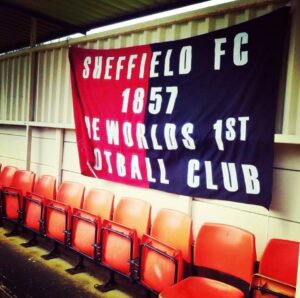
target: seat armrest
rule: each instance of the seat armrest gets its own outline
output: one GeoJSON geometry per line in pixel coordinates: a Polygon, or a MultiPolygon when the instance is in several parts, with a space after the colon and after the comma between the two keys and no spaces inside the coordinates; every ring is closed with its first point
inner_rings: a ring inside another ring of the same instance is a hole
{"type": "Polygon", "coordinates": [[[102,219],[98,216],[92,213],[82,209],[78,208],[73,208],[72,216],[75,215],[77,217],[91,221],[96,222],[102,221],[100,220],[102,219]]]}
{"type": "Polygon", "coordinates": [[[108,229],[112,232],[114,232],[118,234],[120,233],[125,235],[128,237],[134,237],[132,236],[136,235],[136,230],[132,228],[126,226],[115,222],[114,221],[105,219],[103,222],[102,229],[108,229]]]}
{"type": "Polygon", "coordinates": [[[70,212],[71,208],[70,206],[64,203],[56,201],[57,200],[48,200],[48,201],[45,207],[48,208],[56,209],[58,211],[70,212]]]}
{"type": "Polygon", "coordinates": [[[2,189],[2,193],[5,194],[7,194],[15,196],[19,196],[22,197],[22,194],[20,190],[16,188],[10,187],[5,187],[2,189]]]}
{"type": "Polygon", "coordinates": [[[164,254],[166,254],[172,257],[177,258],[179,255],[181,258],[181,252],[175,248],[170,246],[151,236],[147,234],[144,234],[140,245],[147,245],[148,248],[151,249],[150,247],[152,247],[156,249],[154,250],[158,250],[164,254]]]}
{"type": "MultiPolygon", "coordinates": [[[[279,298],[290,298],[295,296],[296,291],[296,287],[292,285],[271,278],[257,273],[258,274],[254,274],[251,285],[251,293],[254,293],[255,291],[259,291],[263,295],[269,294],[279,298]]],[[[255,294],[252,296],[256,298],[255,294]]]]}

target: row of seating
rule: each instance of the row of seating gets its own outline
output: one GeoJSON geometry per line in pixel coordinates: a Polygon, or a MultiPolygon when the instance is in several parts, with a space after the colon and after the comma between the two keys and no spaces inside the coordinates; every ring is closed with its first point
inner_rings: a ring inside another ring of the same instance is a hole
{"type": "Polygon", "coordinates": [[[0,173],[0,220],[15,222],[16,228],[8,236],[15,235],[20,226],[33,232],[33,238],[23,245],[28,247],[37,243],[37,235],[51,239],[54,243],[54,249],[43,258],[50,259],[57,256],[57,248],[59,244],[76,252],[80,258],[76,266],[67,270],[73,274],[84,270],[83,258],[88,258],[109,269],[111,274],[109,280],[103,285],[95,287],[103,291],[110,290],[114,283],[114,273],[118,273],[141,285],[160,297],[216,297],[220,298],[250,297],[294,297],[298,264],[299,242],[273,239],[268,243],[260,263],[258,273],[254,274],[256,261],[255,238],[252,233],[233,226],[208,223],[204,224],[199,231],[194,244],[192,242],[192,220],[187,214],[169,209],[160,209],[151,226],[151,205],[144,201],[132,198],[121,198],[114,211],[114,194],[108,190],[92,189],[85,194],[85,186],[79,183],[65,181],[60,184],[56,194],[56,179],[52,176],[44,175],[36,179],[34,172],[20,170],[6,165],[0,173]]]}

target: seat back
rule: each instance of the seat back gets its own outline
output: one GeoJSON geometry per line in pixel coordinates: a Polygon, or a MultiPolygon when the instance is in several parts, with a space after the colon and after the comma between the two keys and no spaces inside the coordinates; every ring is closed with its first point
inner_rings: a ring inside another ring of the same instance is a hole
{"type": "Polygon", "coordinates": [[[58,201],[67,205],[71,207],[72,208],[81,208],[82,206],[84,194],[84,190],[85,188],[83,184],[75,182],[65,181],[59,186],[59,187],[57,195],[57,201],[58,201]]]}
{"type": "Polygon", "coordinates": [[[162,242],[167,245],[181,251],[183,259],[187,262],[191,262],[191,255],[192,233],[192,221],[190,216],[182,212],[174,210],[168,209],[161,209],[158,213],[153,223],[151,231],[151,236],[162,242]]]}
{"type": "Polygon", "coordinates": [[[110,268],[127,276],[132,275],[131,267],[129,262],[136,258],[138,255],[139,242],[143,234],[149,232],[150,224],[150,219],[151,205],[144,201],[138,199],[128,198],[121,198],[114,213],[113,221],[104,220],[102,227],[101,252],[101,262],[104,266],[108,266],[110,268]]]}
{"type": "Polygon", "coordinates": [[[34,185],[35,177],[35,173],[25,170],[17,170],[14,175],[10,186],[19,190],[23,196],[28,192],[32,192],[34,185]]]}
{"type": "Polygon", "coordinates": [[[9,187],[11,185],[13,178],[14,175],[17,170],[17,168],[11,166],[7,166],[3,168],[3,169],[0,173],[0,188],[1,186],[5,187],[9,187]]]}
{"type": "Polygon", "coordinates": [[[142,239],[141,238],[143,234],[149,232],[150,226],[150,219],[151,205],[147,202],[135,198],[123,197],[119,202],[114,213],[113,220],[114,221],[125,226],[136,230],[138,238],[142,239]]]}
{"type": "Polygon", "coordinates": [[[4,194],[3,197],[5,204],[5,213],[7,218],[15,220],[17,219],[21,220],[19,212],[23,207],[23,197],[27,193],[32,191],[33,189],[35,178],[35,174],[30,171],[21,170],[17,170],[14,175],[9,188],[7,188],[8,193],[4,194]]]}
{"type": "Polygon", "coordinates": [[[48,175],[43,175],[39,177],[35,184],[33,193],[45,199],[50,199],[52,200],[56,198],[56,179],[54,176],[48,175]]]}
{"type": "Polygon", "coordinates": [[[207,223],[203,225],[199,231],[195,244],[194,255],[194,264],[197,266],[207,268],[228,274],[244,281],[248,284],[250,284],[254,270],[254,265],[256,260],[255,239],[253,234],[245,230],[232,226],[220,224],[207,223]]]}
{"type": "Polygon", "coordinates": [[[28,193],[25,198],[23,220],[23,225],[28,228],[36,232],[40,232],[41,230],[40,222],[42,219],[44,203],[45,204],[45,200],[52,200],[56,198],[56,177],[49,175],[44,175],[39,177],[35,183],[33,193],[28,193]]]}
{"type": "Polygon", "coordinates": [[[299,249],[299,242],[280,239],[271,239],[268,243],[264,251],[260,262],[259,269],[259,274],[263,275],[290,285],[296,286],[297,280],[298,263],[299,249]]]}
{"type": "Polygon", "coordinates": [[[102,220],[105,219],[110,219],[112,218],[113,208],[114,194],[111,192],[106,190],[98,189],[94,188],[89,191],[84,200],[82,209],[100,217],[102,220]]]}
{"type": "Polygon", "coordinates": [[[178,211],[167,209],[161,209],[155,218],[151,231],[151,236],[144,235],[141,245],[140,266],[139,270],[140,274],[140,280],[142,284],[154,292],[159,292],[182,279],[184,271],[184,265],[183,260],[190,264],[191,258],[192,230],[192,219],[186,214],[178,211]]]}
{"type": "Polygon", "coordinates": [[[111,219],[112,215],[113,207],[114,196],[112,192],[104,190],[98,189],[91,189],[85,197],[82,209],[74,209],[72,220],[72,231],[71,242],[70,244],[73,249],[82,254],[90,258],[96,257],[95,245],[99,243],[100,239],[100,233],[101,221],[105,219],[111,219]]]}
{"type": "Polygon", "coordinates": [[[58,242],[66,244],[68,240],[66,236],[65,231],[70,229],[71,219],[71,212],[73,208],[81,208],[83,200],[84,194],[84,186],[80,183],[64,181],[60,186],[58,190],[57,196],[57,200],[50,202],[50,204],[46,205],[44,214],[45,228],[45,235],[48,237],[53,239],[58,242]]]}

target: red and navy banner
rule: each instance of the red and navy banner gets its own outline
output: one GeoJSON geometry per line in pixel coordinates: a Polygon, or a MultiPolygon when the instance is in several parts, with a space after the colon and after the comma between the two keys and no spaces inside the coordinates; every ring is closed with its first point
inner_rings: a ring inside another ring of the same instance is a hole
{"type": "Polygon", "coordinates": [[[274,128],[278,90],[288,19],[288,8],[282,8],[272,13],[238,25],[206,34],[186,39],[118,49],[100,50],[77,48],[71,48],[69,54],[71,69],[73,100],[77,140],[82,175],[93,176],[93,171],[99,178],[141,187],[156,189],[189,196],[219,199],[262,205],[268,208],[271,200],[274,128]]]}

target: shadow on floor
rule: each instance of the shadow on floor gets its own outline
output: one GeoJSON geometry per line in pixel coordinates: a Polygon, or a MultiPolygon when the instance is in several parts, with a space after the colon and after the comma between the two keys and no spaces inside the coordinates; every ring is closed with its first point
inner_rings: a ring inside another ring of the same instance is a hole
{"type": "Polygon", "coordinates": [[[12,228],[9,224],[5,224],[4,227],[0,227],[0,297],[35,298],[57,298],[61,297],[84,298],[94,297],[113,298],[141,298],[146,297],[145,291],[137,285],[132,284],[127,280],[122,277],[117,277],[117,289],[111,291],[106,293],[102,293],[93,288],[95,284],[102,284],[108,276],[107,270],[99,266],[88,260],[84,261],[88,271],[71,276],[65,270],[75,265],[77,261],[77,257],[74,252],[61,248],[60,258],[58,258],[47,261],[40,257],[50,251],[51,247],[51,243],[46,239],[39,238],[39,245],[28,248],[23,248],[20,244],[27,241],[30,236],[30,233],[23,233],[19,236],[7,238],[4,234],[12,228]]]}

